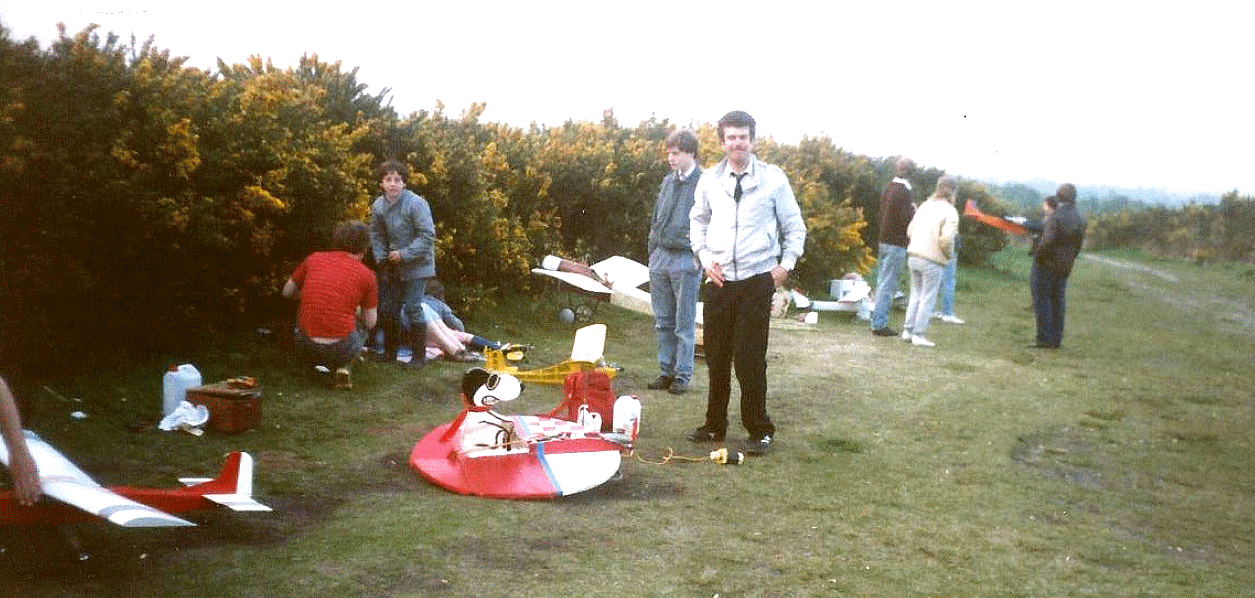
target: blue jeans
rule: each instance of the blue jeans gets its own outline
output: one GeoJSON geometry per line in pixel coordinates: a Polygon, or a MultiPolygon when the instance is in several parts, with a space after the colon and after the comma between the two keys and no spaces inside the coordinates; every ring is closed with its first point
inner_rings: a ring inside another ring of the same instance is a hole
{"type": "Polygon", "coordinates": [[[1066,291],[1067,277],[1060,278],[1048,268],[1040,265],[1035,262],[1030,273],[1030,283],[1032,291],[1033,305],[1036,318],[1036,344],[1056,348],[1060,346],[1063,333],[1066,301],[1066,291]]]}
{"type": "Polygon", "coordinates": [[[670,377],[687,384],[692,376],[694,361],[696,305],[701,274],[700,270],[694,268],[690,270],[650,271],[650,294],[653,312],[655,316],[658,347],[658,362],[661,375],[670,377]]]}
{"type": "Polygon", "coordinates": [[[944,268],[942,275],[940,286],[940,294],[936,314],[953,316],[955,315],[953,306],[956,281],[957,265],[957,252],[947,264],[944,268]]]}
{"type": "Polygon", "coordinates": [[[331,368],[349,367],[360,353],[367,337],[367,331],[359,324],[357,328],[347,336],[334,343],[328,344],[316,343],[308,339],[298,326],[295,332],[294,344],[308,362],[313,365],[321,365],[331,368]]]}
{"type": "Polygon", "coordinates": [[[878,247],[878,265],[875,298],[875,305],[871,320],[871,328],[875,330],[887,327],[894,296],[898,288],[899,277],[906,264],[906,248],[882,243],[878,247]]]}
{"type": "Polygon", "coordinates": [[[402,330],[402,312],[404,312],[412,336],[416,335],[421,340],[415,345],[422,347],[421,339],[424,338],[426,321],[422,307],[424,298],[427,279],[423,278],[404,280],[400,279],[393,269],[388,268],[380,271],[377,277],[379,292],[379,326],[384,331],[386,354],[394,356],[401,340],[402,330]]]}

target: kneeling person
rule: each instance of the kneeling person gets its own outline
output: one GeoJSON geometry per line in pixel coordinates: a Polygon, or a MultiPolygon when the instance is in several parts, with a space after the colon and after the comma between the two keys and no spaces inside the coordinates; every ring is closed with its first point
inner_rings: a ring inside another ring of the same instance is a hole
{"type": "Polygon", "coordinates": [[[298,322],[295,338],[297,348],[309,363],[335,369],[334,385],[338,390],[351,388],[350,367],[361,351],[370,329],[375,325],[377,317],[378,289],[375,274],[361,262],[370,243],[368,226],[360,220],[338,224],[332,238],[333,251],[314,252],[305,259],[286,282],[282,292],[285,297],[299,299],[298,322]]]}

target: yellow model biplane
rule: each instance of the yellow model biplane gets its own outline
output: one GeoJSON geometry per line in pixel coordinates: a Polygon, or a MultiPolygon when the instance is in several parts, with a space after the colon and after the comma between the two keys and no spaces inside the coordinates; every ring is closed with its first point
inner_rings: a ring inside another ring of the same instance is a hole
{"type": "Polygon", "coordinates": [[[571,357],[554,365],[525,370],[510,364],[503,350],[485,349],[486,362],[483,368],[493,372],[507,373],[524,382],[561,385],[568,375],[575,372],[600,370],[612,378],[617,375],[619,369],[606,363],[603,354],[606,331],[606,324],[592,324],[576,331],[571,357]]]}

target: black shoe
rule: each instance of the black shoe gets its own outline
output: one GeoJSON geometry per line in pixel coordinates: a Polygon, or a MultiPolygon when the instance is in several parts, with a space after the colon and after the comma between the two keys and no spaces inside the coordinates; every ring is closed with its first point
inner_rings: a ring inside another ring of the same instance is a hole
{"type": "Polygon", "coordinates": [[[681,395],[686,393],[688,389],[688,382],[676,379],[669,386],[667,390],[670,394],[677,395],[681,395]]]}
{"type": "Polygon", "coordinates": [[[694,430],[687,435],[687,439],[692,442],[698,443],[707,442],[719,442],[724,441],[725,433],[712,431],[703,426],[694,430]]]}
{"type": "Polygon", "coordinates": [[[895,337],[900,334],[896,331],[895,331],[888,327],[873,329],[872,334],[876,336],[887,337],[895,337]]]}
{"type": "Polygon", "coordinates": [[[769,435],[765,435],[755,440],[750,440],[745,446],[745,452],[750,455],[760,456],[768,453],[772,442],[772,437],[769,435]]]}
{"type": "Polygon", "coordinates": [[[661,375],[657,378],[648,384],[646,388],[653,390],[661,390],[670,388],[674,380],[671,376],[661,375]]]}

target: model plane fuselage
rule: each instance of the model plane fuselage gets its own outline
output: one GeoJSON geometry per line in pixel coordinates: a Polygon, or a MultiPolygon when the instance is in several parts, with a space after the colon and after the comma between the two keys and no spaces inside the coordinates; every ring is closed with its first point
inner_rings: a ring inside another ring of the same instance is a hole
{"type": "MultiPolygon", "coordinates": [[[[171,514],[216,508],[220,505],[242,511],[267,511],[271,509],[252,499],[253,459],[248,453],[236,452],[229,455],[219,475],[212,479],[193,478],[180,479],[186,487],[169,489],[154,489],[119,486],[104,487],[97,483],[61,453],[31,432],[26,432],[27,446],[36,462],[45,499],[34,505],[20,505],[12,491],[0,491],[0,525],[44,525],[55,526],[100,517],[124,527],[155,527],[192,526],[196,524],[171,514]]],[[[9,455],[6,447],[0,442],[0,461],[8,465],[9,455]]]]}

